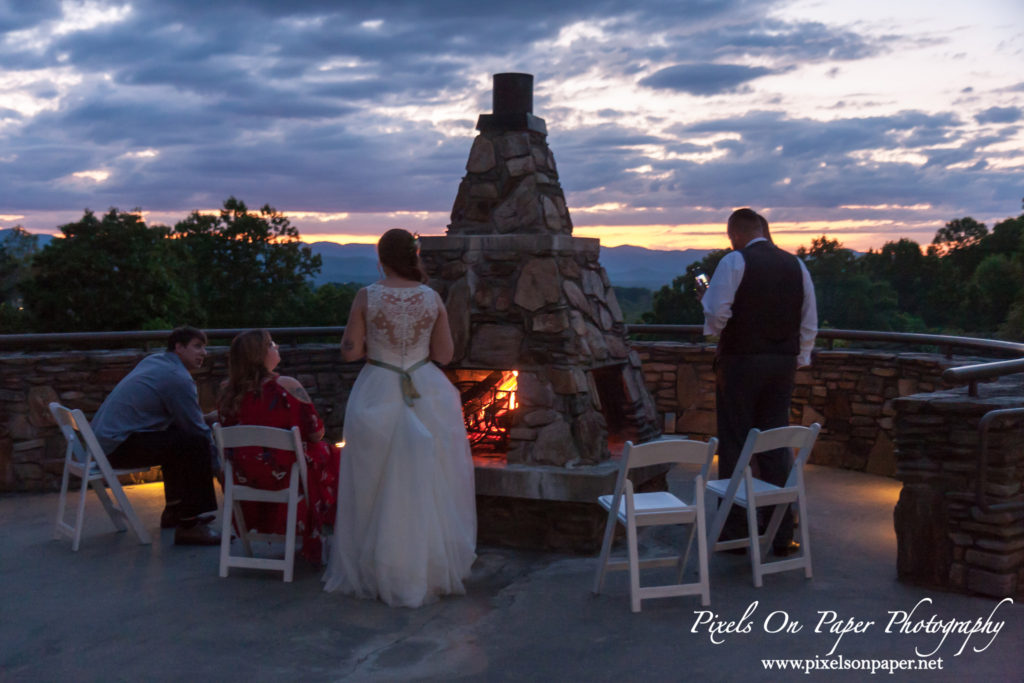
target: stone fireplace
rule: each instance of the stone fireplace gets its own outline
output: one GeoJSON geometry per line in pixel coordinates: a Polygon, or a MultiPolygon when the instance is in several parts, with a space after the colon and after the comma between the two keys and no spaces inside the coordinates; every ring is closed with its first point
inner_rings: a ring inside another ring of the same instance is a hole
{"type": "MultiPolygon", "coordinates": [[[[625,440],[646,441],[659,435],[660,429],[653,401],[646,390],[639,357],[629,348],[623,317],[607,274],[599,263],[599,240],[572,237],[572,224],[553,155],[546,141],[546,122],[532,114],[532,75],[495,74],[492,114],[481,115],[445,237],[421,237],[421,255],[432,285],[446,301],[456,352],[448,373],[463,394],[472,441],[474,421],[481,419],[505,431],[498,438],[479,438],[474,455],[498,459],[485,465],[502,483],[496,485],[496,494],[539,499],[552,495],[561,500],[594,503],[596,496],[611,489],[616,466],[609,458],[625,440]],[[514,407],[509,408],[507,388],[492,411],[478,399],[503,382],[514,376],[514,407]],[[575,493],[564,490],[567,471],[602,481],[575,493]],[[553,495],[551,484],[524,487],[508,481],[538,478],[563,480],[553,495]],[[547,494],[533,490],[547,487],[547,494]]],[[[478,467],[478,489],[489,487],[478,467]]]]}

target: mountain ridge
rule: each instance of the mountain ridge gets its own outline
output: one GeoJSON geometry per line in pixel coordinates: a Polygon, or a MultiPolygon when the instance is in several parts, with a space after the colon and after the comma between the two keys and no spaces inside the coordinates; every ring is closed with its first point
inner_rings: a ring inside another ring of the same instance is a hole
{"type": "MultiPolygon", "coordinates": [[[[601,247],[600,261],[613,285],[617,287],[639,287],[656,290],[671,283],[674,278],[684,273],[688,265],[703,258],[713,250],[696,249],[674,250],[654,250],[632,245],[622,245],[615,247],[601,247]]],[[[377,270],[376,247],[372,244],[339,244],[332,242],[308,242],[313,252],[322,256],[323,268],[314,281],[318,286],[329,282],[367,284],[381,277],[377,270]]]]}
{"type": "MultiPolygon", "coordinates": [[[[614,247],[601,246],[600,261],[613,285],[617,287],[638,287],[654,290],[671,283],[674,278],[684,273],[688,265],[705,257],[711,250],[694,249],[672,250],[658,250],[632,245],[622,245],[614,247]]],[[[366,284],[379,279],[375,244],[339,244],[334,242],[302,240],[324,261],[321,271],[314,279],[314,285],[319,286],[330,282],[366,284]]],[[[40,249],[55,238],[51,235],[38,234],[37,244],[40,249]]],[[[1,244],[14,229],[0,229],[1,244]]]]}

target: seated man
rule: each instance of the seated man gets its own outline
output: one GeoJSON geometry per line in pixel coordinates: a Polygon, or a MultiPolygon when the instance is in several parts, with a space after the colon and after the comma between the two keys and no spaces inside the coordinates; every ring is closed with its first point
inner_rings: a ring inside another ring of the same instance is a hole
{"type": "Polygon", "coordinates": [[[176,527],[174,544],[215,545],[220,543],[220,534],[199,515],[218,509],[213,485],[211,432],[200,409],[196,385],[190,373],[201,368],[206,355],[206,335],[200,330],[188,326],[175,329],[169,337],[166,351],[148,356],[120,381],[103,403],[91,421],[93,431],[113,467],[161,466],[163,473],[167,506],[161,518],[162,528],[176,527]]]}

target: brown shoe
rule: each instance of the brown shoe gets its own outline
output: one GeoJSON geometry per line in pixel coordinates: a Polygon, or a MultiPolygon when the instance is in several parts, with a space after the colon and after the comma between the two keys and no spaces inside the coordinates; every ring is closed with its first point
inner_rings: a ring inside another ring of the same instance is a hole
{"type": "Polygon", "coordinates": [[[221,535],[212,525],[199,523],[187,528],[179,526],[175,531],[174,540],[175,545],[199,545],[208,546],[219,545],[221,541],[221,535]]]}

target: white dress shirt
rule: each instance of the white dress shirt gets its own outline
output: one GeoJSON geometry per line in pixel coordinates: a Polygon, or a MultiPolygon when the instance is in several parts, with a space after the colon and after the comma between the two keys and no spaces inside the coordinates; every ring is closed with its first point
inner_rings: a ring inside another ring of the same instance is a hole
{"type": "MultiPolygon", "coordinates": [[[[732,306],[736,292],[742,280],[745,269],[745,263],[741,251],[731,251],[720,261],[701,301],[705,318],[704,335],[720,335],[732,315],[732,306]]],[[[803,299],[801,310],[800,347],[798,359],[798,367],[809,366],[818,324],[814,287],[809,274],[803,262],[797,258],[802,273],[803,299]]],[[[755,238],[747,244],[765,240],[765,238],[755,238]]]]}

